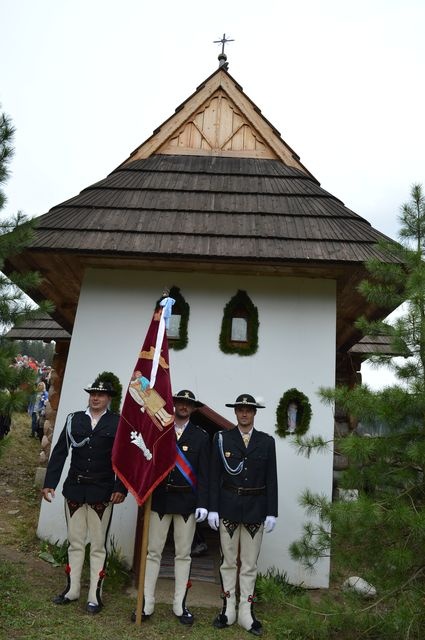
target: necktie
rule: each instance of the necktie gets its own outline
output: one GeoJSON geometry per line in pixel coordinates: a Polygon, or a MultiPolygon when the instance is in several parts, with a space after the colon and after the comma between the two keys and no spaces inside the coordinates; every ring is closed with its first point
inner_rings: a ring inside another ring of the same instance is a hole
{"type": "Polygon", "coordinates": [[[183,430],[184,429],[178,428],[176,428],[175,431],[176,432],[176,436],[177,440],[179,440],[182,434],[183,430]]]}
{"type": "Polygon", "coordinates": [[[248,446],[250,439],[250,435],[248,434],[243,434],[242,437],[246,448],[248,446]]]}

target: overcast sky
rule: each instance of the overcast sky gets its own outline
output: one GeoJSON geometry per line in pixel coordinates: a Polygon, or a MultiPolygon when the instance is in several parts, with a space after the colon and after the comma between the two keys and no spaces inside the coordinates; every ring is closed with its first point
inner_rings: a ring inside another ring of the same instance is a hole
{"type": "Polygon", "coordinates": [[[30,216],[40,215],[110,173],[166,119],[217,68],[220,45],[212,43],[224,34],[235,40],[226,45],[230,73],[324,187],[386,235],[397,237],[399,205],[408,200],[411,183],[425,183],[425,72],[425,0],[214,0],[210,2],[195,0],[0,0],[0,103],[17,128],[11,178],[6,186],[8,216],[20,210],[30,216]]]}

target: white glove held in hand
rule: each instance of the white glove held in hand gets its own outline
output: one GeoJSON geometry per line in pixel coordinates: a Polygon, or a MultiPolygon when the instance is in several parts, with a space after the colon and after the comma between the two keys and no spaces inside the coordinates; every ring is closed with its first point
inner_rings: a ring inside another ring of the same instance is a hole
{"type": "Polygon", "coordinates": [[[197,508],[195,512],[195,521],[198,523],[203,522],[207,517],[208,513],[207,509],[203,508],[197,508]]]}
{"type": "Polygon", "coordinates": [[[219,526],[219,514],[216,512],[210,512],[208,515],[208,523],[211,528],[216,531],[218,530],[219,526]]]}
{"type": "Polygon", "coordinates": [[[264,524],[264,529],[266,533],[268,533],[272,532],[276,524],[276,517],[272,516],[268,515],[270,516],[267,516],[264,524]]]}

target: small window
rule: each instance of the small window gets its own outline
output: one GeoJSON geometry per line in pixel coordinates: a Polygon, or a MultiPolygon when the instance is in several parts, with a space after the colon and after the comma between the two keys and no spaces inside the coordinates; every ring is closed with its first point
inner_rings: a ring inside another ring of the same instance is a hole
{"type": "Polygon", "coordinates": [[[169,325],[167,331],[167,335],[168,339],[178,339],[180,336],[181,314],[177,313],[176,314],[172,313],[171,317],[169,319],[169,325]]]}
{"type": "Polygon", "coordinates": [[[247,330],[248,326],[247,319],[243,317],[232,317],[231,334],[231,341],[233,342],[237,341],[238,342],[247,342],[248,337],[247,330]]]}
{"type": "Polygon", "coordinates": [[[175,302],[172,308],[172,314],[169,320],[169,325],[167,331],[168,345],[170,349],[180,350],[186,348],[188,341],[188,322],[190,309],[188,304],[181,293],[179,287],[173,286],[170,290],[170,297],[174,299],[175,302]]]}
{"type": "Polygon", "coordinates": [[[221,350],[225,353],[236,353],[240,355],[250,355],[256,352],[258,347],[258,310],[253,304],[246,292],[239,290],[226,306],[224,312],[219,342],[221,350]]]}

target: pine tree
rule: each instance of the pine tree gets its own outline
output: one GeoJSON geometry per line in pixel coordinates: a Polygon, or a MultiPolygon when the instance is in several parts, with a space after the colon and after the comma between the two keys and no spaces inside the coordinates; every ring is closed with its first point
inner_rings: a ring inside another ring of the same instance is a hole
{"type": "MultiPolygon", "coordinates": [[[[30,368],[18,368],[13,366],[17,351],[16,345],[4,336],[13,325],[18,325],[37,314],[41,309],[47,312],[53,309],[49,303],[43,303],[37,308],[24,293],[38,286],[40,282],[40,275],[34,271],[22,274],[12,273],[7,276],[2,272],[7,257],[18,252],[29,244],[33,231],[33,224],[23,213],[19,212],[11,218],[0,217],[0,434],[7,432],[7,425],[13,412],[25,410],[28,400],[28,395],[32,390],[34,382],[34,374],[30,368]]],[[[9,176],[9,165],[14,153],[13,144],[14,128],[9,117],[5,113],[0,113],[0,213],[2,213],[6,203],[6,197],[3,187],[9,176]]]]}
{"type": "MultiPolygon", "coordinates": [[[[402,313],[396,320],[369,322],[364,316],[356,323],[365,335],[385,335],[391,338],[392,352],[401,356],[393,357],[376,354],[372,359],[378,364],[387,364],[396,375],[397,384],[374,392],[364,384],[354,388],[321,389],[321,396],[325,402],[339,406],[363,425],[381,426],[378,436],[362,437],[356,432],[335,442],[335,449],[349,459],[349,467],[342,477],[339,487],[358,491],[358,500],[329,502],[322,496],[306,493],[300,500],[313,519],[306,524],[303,537],[291,546],[291,555],[311,568],[319,558],[331,553],[340,581],[350,576],[360,576],[377,589],[378,596],[374,604],[354,603],[354,610],[345,603],[347,616],[355,610],[359,638],[421,638],[425,629],[424,601],[425,587],[425,260],[425,196],[421,185],[415,183],[411,190],[411,200],[401,208],[399,242],[387,241],[380,245],[389,258],[386,262],[372,261],[366,264],[370,276],[361,285],[360,290],[369,302],[392,308],[402,305],[402,313]]],[[[319,438],[299,438],[298,445],[307,455],[330,446],[319,438]]]]}

